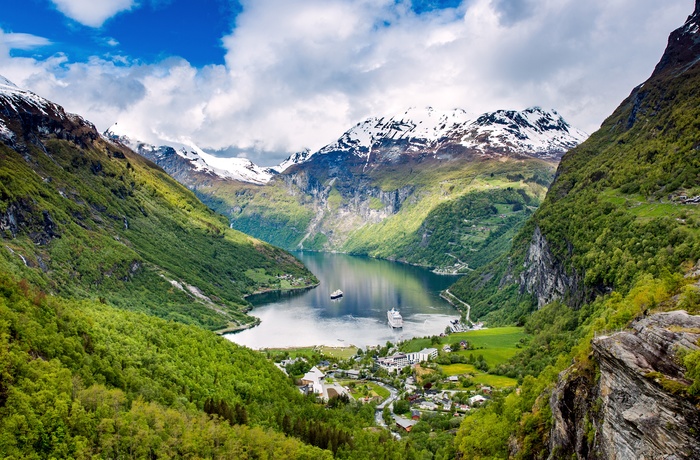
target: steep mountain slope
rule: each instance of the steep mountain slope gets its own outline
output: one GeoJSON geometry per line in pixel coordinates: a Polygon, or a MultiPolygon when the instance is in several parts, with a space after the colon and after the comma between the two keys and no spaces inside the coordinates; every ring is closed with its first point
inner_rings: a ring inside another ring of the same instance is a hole
{"type": "Polygon", "coordinates": [[[696,1],[695,10],[683,26],[671,34],[665,53],[649,79],[638,87],[585,143],[565,154],[545,200],[515,240],[511,251],[501,259],[463,278],[449,290],[471,304],[473,314],[495,321],[522,321],[534,337],[519,356],[501,368],[505,374],[524,377],[520,394],[513,394],[483,411],[466,418],[457,439],[465,458],[511,455],[518,458],[663,458],[696,459],[700,442],[696,427],[700,418],[700,280],[700,219],[698,178],[700,174],[700,1],[696,1]]]}
{"type": "Polygon", "coordinates": [[[482,265],[497,248],[503,248],[544,195],[557,161],[566,150],[581,141],[585,135],[569,126],[556,112],[533,108],[522,112],[502,111],[485,114],[473,120],[460,110],[445,112],[412,109],[397,117],[365,120],[349,130],[337,141],[314,153],[307,152],[297,155],[263,187],[233,181],[209,180],[190,185],[198,196],[212,208],[230,217],[233,227],[282,247],[351,252],[439,267],[451,271],[482,265]]]}
{"type": "Polygon", "coordinates": [[[0,206],[1,263],[5,270],[27,278],[50,292],[73,296],[95,298],[125,308],[147,312],[166,318],[203,325],[210,328],[233,327],[253,321],[243,313],[249,308],[243,296],[257,290],[307,285],[314,282],[313,276],[291,255],[229,229],[226,220],[208,209],[191,193],[150,162],[123,147],[105,141],[89,122],[36,95],[4,81],[0,86],[0,206]]]}
{"type": "MultiPolygon", "coordinates": [[[[697,85],[700,71],[697,65],[700,36],[695,29],[696,16],[692,16],[686,24],[671,35],[668,48],[649,80],[636,88],[590,139],[562,159],[554,182],[543,205],[514,245],[511,265],[500,263],[492,269],[490,278],[499,286],[517,286],[517,292],[532,294],[539,306],[556,299],[570,299],[575,306],[613,289],[626,291],[641,271],[658,276],[668,271],[679,272],[691,265],[700,257],[698,238],[697,204],[700,191],[698,187],[700,134],[696,125],[699,117],[697,85]]],[[[476,274],[453,290],[474,301],[479,312],[486,313],[488,297],[474,292],[483,286],[476,274]]]]}

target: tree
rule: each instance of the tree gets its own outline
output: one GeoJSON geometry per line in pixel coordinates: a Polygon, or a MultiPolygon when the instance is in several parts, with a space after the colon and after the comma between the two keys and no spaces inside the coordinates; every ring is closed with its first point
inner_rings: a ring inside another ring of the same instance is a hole
{"type": "Polygon", "coordinates": [[[410,411],[410,403],[407,401],[402,399],[394,402],[393,409],[394,413],[399,415],[404,414],[410,411]]]}

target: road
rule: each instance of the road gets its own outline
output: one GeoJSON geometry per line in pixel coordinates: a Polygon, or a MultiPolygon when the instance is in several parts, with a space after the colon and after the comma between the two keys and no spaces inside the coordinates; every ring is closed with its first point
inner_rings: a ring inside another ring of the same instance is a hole
{"type": "MultiPolygon", "coordinates": [[[[382,415],[384,407],[389,407],[393,412],[393,402],[397,399],[398,395],[398,390],[395,388],[378,381],[373,381],[377,384],[387,389],[390,393],[389,397],[384,400],[381,404],[377,405],[375,414],[375,418],[377,425],[385,428],[389,429],[384,420],[382,415]]],[[[398,440],[401,437],[396,433],[391,432],[398,440]]]]}

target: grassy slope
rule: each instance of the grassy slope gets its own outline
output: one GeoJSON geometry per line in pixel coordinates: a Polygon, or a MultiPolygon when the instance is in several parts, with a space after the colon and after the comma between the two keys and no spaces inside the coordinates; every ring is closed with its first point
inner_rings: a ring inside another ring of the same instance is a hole
{"type": "Polygon", "coordinates": [[[72,296],[98,298],[122,307],[142,311],[166,318],[218,328],[251,320],[243,314],[247,304],[243,296],[256,290],[281,287],[277,276],[288,275],[305,283],[313,282],[312,276],[296,259],[284,252],[228,228],[226,220],[208,209],[191,193],[153,165],[139,156],[99,141],[87,148],[80,148],[66,140],[47,140],[43,151],[30,145],[30,162],[6,146],[0,146],[0,212],[15,213],[22,222],[15,239],[9,230],[4,233],[2,257],[11,265],[8,269],[52,291],[72,296]],[[174,286],[170,280],[198,287],[212,302],[199,300],[187,290],[174,286]],[[51,218],[54,235],[35,245],[46,229],[44,212],[51,218]],[[245,272],[253,267],[263,274],[254,280],[245,272]],[[23,256],[29,266],[25,266],[19,256],[23,256]]]}

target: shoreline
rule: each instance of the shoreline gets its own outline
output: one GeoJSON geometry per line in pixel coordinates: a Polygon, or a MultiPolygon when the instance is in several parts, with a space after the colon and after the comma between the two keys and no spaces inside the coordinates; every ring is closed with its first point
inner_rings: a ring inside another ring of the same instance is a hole
{"type": "Polygon", "coordinates": [[[252,296],[271,293],[276,292],[282,293],[287,292],[291,292],[303,290],[308,290],[313,289],[319,286],[320,282],[314,284],[303,286],[284,289],[280,288],[276,289],[265,289],[253,292],[249,294],[244,295],[243,298],[247,300],[248,298],[252,296]]]}
{"type": "MultiPolygon", "coordinates": [[[[248,314],[256,308],[250,304],[244,312],[245,315],[254,319],[254,321],[248,323],[229,326],[225,328],[212,331],[216,334],[222,336],[229,334],[233,334],[247,330],[259,326],[262,322],[259,318],[248,314]]],[[[321,282],[301,287],[297,287],[286,289],[269,289],[257,291],[242,297],[247,300],[251,296],[276,292],[281,293],[298,291],[303,290],[310,290],[319,286],[321,282]]]]}

